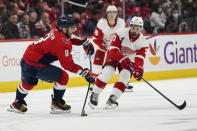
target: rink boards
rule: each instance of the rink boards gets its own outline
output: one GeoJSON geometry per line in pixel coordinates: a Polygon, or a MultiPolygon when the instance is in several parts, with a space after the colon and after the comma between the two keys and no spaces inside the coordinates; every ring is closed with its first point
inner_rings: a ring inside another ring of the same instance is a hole
{"type": "MultiPolygon", "coordinates": [[[[158,35],[147,40],[147,46],[149,47],[147,51],[147,55],[145,60],[144,67],[145,72],[143,77],[148,80],[156,80],[169,79],[189,77],[197,77],[197,33],[180,33],[178,34],[164,34],[158,35]]],[[[8,92],[15,91],[17,86],[20,82],[20,76],[21,78],[20,71],[21,71],[20,66],[20,60],[24,52],[28,45],[32,43],[33,40],[13,40],[11,41],[0,41],[0,92],[8,92]]],[[[89,59],[83,50],[83,48],[79,46],[73,46],[73,52],[72,50],[73,59],[76,63],[84,67],[89,67],[89,59]]],[[[68,83],[68,87],[83,86],[89,85],[82,77],[76,75],[69,72],[70,78],[68,83]]],[[[53,84],[45,82],[41,82],[33,89],[45,89],[52,88],[53,84]]],[[[108,83],[114,83],[118,79],[118,75],[116,73],[113,78],[108,83]]],[[[60,66],[58,62],[54,62],[53,65],[60,66]]],[[[92,56],[92,62],[94,57],[92,56]]],[[[135,81],[133,78],[131,81],[135,81]]]]}

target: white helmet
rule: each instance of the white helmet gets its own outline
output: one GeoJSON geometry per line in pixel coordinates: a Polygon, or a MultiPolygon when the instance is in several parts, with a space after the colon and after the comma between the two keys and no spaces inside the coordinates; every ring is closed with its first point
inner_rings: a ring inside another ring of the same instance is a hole
{"type": "Polygon", "coordinates": [[[116,6],[112,5],[109,5],[106,10],[106,12],[112,11],[116,11],[117,13],[117,10],[116,6]]]}
{"type": "Polygon", "coordinates": [[[130,24],[131,25],[137,25],[143,27],[143,21],[142,17],[139,17],[135,16],[131,19],[130,24]]]}

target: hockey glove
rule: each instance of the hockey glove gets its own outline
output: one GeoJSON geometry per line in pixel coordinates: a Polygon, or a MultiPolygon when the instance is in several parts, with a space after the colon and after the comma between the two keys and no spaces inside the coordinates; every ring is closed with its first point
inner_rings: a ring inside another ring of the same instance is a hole
{"type": "Polygon", "coordinates": [[[86,80],[87,81],[90,83],[94,83],[95,81],[96,76],[91,72],[90,71],[90,70],[86,68],[84,69],[83,69],[79,75],[83,76],[86,80]]]}
{"type": "Polygon", "coordinates": [[[126,56],[122,58],[119,63],[120,63],[120,64],[123,69],[127,69],[128,70],[132,73],[131,69],[130,70],[129,66],[132,67],[133,64],[128,57],[127,58],[126,56]]]}
{"type": "Polygon", "coordinates": [[[142,66],[134,64],[132,67],[136,72],[133,72],[133,75],[137,81],[140,81],[141,79],[140,75],[141,76],[143,76],[144,70],[142,66]]]}
{"type": "Polygon", "coordinates": [[[82,44],[85,52],[90,55],[93,55],[94,53],[94,48],[92,43],[86,38],[80,42],[82,43],[82,44]]]}

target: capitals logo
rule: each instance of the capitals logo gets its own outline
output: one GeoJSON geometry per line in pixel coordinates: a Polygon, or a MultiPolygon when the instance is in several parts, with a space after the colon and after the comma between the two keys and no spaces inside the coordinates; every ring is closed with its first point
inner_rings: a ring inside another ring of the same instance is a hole
{"type": "Polygon", "coordinates": [[[154,41],[154,45],[153,48],[150,42],[149,44],[149,48],[152,56],[148,58],[150,59],[149,60],[152,65],[156,65],[160,62],[160,58],[162,57],[158,56],[158,54],[157,54],[160,48],[160,44],[158,47],[157,44],[156,40],[154,41]]]}

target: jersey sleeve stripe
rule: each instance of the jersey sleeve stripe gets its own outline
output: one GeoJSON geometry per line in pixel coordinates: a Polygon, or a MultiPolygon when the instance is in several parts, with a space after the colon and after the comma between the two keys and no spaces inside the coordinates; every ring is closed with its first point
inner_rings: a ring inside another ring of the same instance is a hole
{"type": "Polygon", "coordinates": [[[118,47],[114,46],[110,46],[108,49],[109,51],[113,49],[117,49],[120,50],[118,47]]]}
{"type": "Polygon", "coordinates": [[[145,59],[145,57],[141,55],[137,55],[135,56],[143,60],[145,59]]]}

